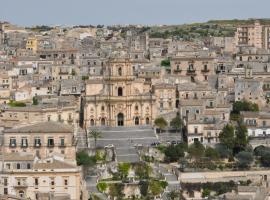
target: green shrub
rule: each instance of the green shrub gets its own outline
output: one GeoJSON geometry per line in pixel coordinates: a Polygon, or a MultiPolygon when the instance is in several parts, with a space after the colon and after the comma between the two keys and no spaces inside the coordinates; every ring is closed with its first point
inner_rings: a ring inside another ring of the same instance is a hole
{"type": "Polygon", "coordinates": [[[107,183],[103,182],[101,182],[97,184],[97,188],[100,192],[104,193],[108,187],[107,183]]]}
{"type": "Polygon", "coordinates": [[[16,101],[11,100],[8,104],[9,106],[14,107],[26,107],[26,104],[22,102],[16,101]]]}

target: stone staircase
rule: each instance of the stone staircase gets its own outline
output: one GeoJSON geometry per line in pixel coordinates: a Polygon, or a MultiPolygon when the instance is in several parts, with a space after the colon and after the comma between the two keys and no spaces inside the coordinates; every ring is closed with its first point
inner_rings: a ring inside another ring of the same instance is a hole
{"type": "Polygon", "coordinates": [[[139,162],[140,160],[139,156],[136,149],[133,147],[132,146],[130,147],[126,146],[128,147],[118,147],[115,149],[116,157],[117,162],[123,162],[132,163],[139,162]]]}

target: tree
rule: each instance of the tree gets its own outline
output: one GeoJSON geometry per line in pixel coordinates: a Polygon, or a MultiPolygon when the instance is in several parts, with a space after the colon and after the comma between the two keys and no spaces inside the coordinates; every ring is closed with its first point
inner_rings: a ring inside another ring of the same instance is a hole
{"type": "Polygon", "coordinates": [[[168,125],[166,120],[162,117],[159,117],[155,119],[154,124],[161,130],[165,129],[167,125],[168,125]]]}
{"type": "Polygon", "coordinates": [[[197,159],[204,156],[205,151],[205,147],[198,141],[196,141],[188,148],[188,152],[190,156],[196,159],[197,159]]]}
{"type": "Polygon", "coordinates": [[[161,66],[168,67],[170,67],[170,60],[166,59],[161,61],[161,66]]]}
{"type": "Polygon", "coordinates": [[[90,133],[90,137],[94,138],[94,142],[95,148],[96,150],[97,143],[97,139],[103,137],[101,136],[102,134],[100,131],[96,130],[92,129],[94,130],[90,130],[89,135],[90,133]]]}
{"type": "Polygon", "coordinates": [[[152,194],[152,195],[156,196],[160,194],[162,192],[162,188],[160,183],[158,183],[160,182],[156,180],[152,180],[149,185],[149,188],[152,194]]]}
{"type": "Polygon", "coordinates": [[[122,178],[127,178],[129,171],[130,167],[131,167],[130,163],[119,163],[118,166],[118,170],[120,173],[121,178],[124,179],[122,178]]]}
{"type": "Polygon", "coordinates": [[[135,172],[136,176],[140,177],[138,178],[141,179],[148,179],[150,175],[151,171],[151,167],[145,163],[141,162],[139,163],[137,163],[135,167],[135,172]]]}
{"type": "Polygon", "coordinates": [[[202,197],[205,198],[209,196],[210,194],[210,190],[208,188],[204,188],[202,193],[202,197]]]}
{"type": "Polygon", "coordinates": [[[34,105],[38,105],[38,101],[37,97],[33,97],[32,100],[32,104],[34,105]]]}
{"type": "Polygon", "coordinates": [[[107,183],[103,182],[101,182],[97,184],[97,187],[100,192],[104,193],[108,187],[107,183]]]}
{"type": "Polygon", "coordinates": [[[112,183],[114,184],[110,184],[109,189],[109,195],[114,199],[115,197],[120,200],[121,199],[122,199],[124,195],[123,193],[124,185],[121,183],[112,183]]]}
{"type": "Polygon", "coordinates": [[[244,151],[239,152],[236,156],[236,157],[238,160],[238,166],[241,168],[248,168],[253,161],[253,157],[252,153],[244,151]]]}
{"type": "Polygon", "coordinates": [[[260,159],[262,166],[266,167],[270,167],[270,152],[269,151],[265,151],[262,155],[260,159]]]}
{"type": "Polygon", "coordinates": [[[180,196],[179,192],[178,192],[174,190],[169,193],[168,194],[168,198],[171,200],[178,199],[180,196]]]}
{"type": "Polygon", "coordinates": [[[270,148],[268,147],[266,147],[262,145],[259,146],[254,149],[254,154],[257,156],[262,156],[265,154],[263,153],[270,152],[270,148]]]}
{"type": "Polygon", "coordinates": [[[90,157],[86,151],[81,151],[76,153],[76,157],[77,165],[79,165],[80,167],[80,165],[88,167],[91,166],[95,165],[96,162],[95,157],[90,157]]]}
{"type": "Polygon", "coordinates": [[[170,162],[174,162],[178,161],[180,157],[184,157],[185,153],[184,155],[184,150],[182,146],[180,145],[171,145],[166,148],[165,153],[164,151],[166,158],[165,156],[166,161],[170,162]]]}
{"type": "Polygon", "coordinates": [[[76,73],[75,69],[72,69],[71,75],[74,76],[76,76],[76,73]]]}
{"type": "Polygon", "coordinates": [[[232,150],[227,148],[224,144],[217,144],[215,148],[221,158],[228,158],[232,156],[232,150]]]}
{"type": "Polygon", "coordinates": [[[219,136],[220,143],[224,145],[229,149],[233,149],[235,142],[234,127],[228,124],[225,126],[224,126],[219,136]]]}
{"type": "Polygon", "coordinates": [[[147,196],[148,195],[148,191],[149,183],[148,181],[140,181],[139,183],[139,187],[141,195],[143,196],[147,196]]]}
{"type": "Polygon", "coordinates": [[[181,129],[182,125],[182,121],[180,117],[178,116],[177,116],[171,120],[170,124],[171,128],[172,126],[176,131],[181,129]]]}
{"type": "Polygon", "coordinates": [[[205,157],[207,157],[213,160],[215,160],[219,159],[219,154],[217,150],[211,147],[207,147],[205,151],[205,157]]]}
{"type": "Polygon", "coordinates": [[[246,126],[242,124],[238,124],[235,136],[235,147],[241,150],[244,150],[248,143],[247,130],[246,126]]]}

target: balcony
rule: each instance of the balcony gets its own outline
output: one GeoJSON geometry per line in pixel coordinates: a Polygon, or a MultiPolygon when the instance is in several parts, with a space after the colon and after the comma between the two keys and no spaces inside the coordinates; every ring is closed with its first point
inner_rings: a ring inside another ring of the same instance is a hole
{"type": "Polygon", "coordinates": [[[263,86],[263,91],[270,91],[270,86],[264,85],[263,86]]]}
{"type": "Polygon", "coordinates": [[[192,76],[196,75],[196,70],[194,69],[188,69],[186,75],[194,75],[192,76]]]}
{"type": "Polygon", "coordinates": [[[58,147],[61,148],[65,148],[67,146],[64,144],[59,144],[58,147]]]}
{"type": "Polygon", "coordinates": [[[41,147],[41,143],[35,143],[34,146],[34,148],[40,148],[41,147]]]}
{"type": "Polygon", "coordinates": [[[203,73],[207,73],[211,70],[207,69],[202,69],[201,72],[203,73]]]}
{"type": "Polygon", "coordinates": [[[176,73],[181,73],[183,71],[180,69],[174,69],[173,72],[176,73]]]}
{"type": "Polygon", "coordinates": [[[47,147],[50,148],[54,148],[55,145],[53,144],[47,144],[47,147]]]}
{"type": "Polygon", "coordinates": [[[28,144],[21,144],[21,148],[27,148],[28,146],[28,144]]]}

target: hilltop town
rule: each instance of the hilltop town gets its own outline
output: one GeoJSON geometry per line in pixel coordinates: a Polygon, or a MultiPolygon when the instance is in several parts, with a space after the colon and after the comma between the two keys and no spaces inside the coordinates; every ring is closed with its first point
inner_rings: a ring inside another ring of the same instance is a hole
{"type": "Polygon", "coordinates": [[[0,200],[63,200],[134,199],[138,200],[159,199],[195,199],[238,200],[236,199],[261,200],[270,199],[270,58],[270,20],[251,20],[227,20],[177,26],[146,26],[140,25],[90,26],[47,26],[23,27],[6,22],[0,22],[0,181],[0,200]]]}

